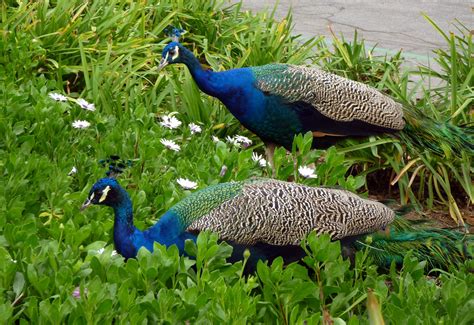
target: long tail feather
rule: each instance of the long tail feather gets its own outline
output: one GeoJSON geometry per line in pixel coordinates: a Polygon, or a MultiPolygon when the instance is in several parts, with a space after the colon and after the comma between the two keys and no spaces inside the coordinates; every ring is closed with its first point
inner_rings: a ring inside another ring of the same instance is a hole
{"type": "Polygon", "coordinates": [[[466,152],[470,156],[474,155],[474,125],[463,125],[458,126],[453,124],[449,121],[443,122],[439,122],[424,114],[417,108],[406,108],[404,112],[407,123],[404,129],[398,134],[402,141],[413,149],[424,148],[440,156],[444,157],[461,156],[461,152],[466,152]]]}
{"type": "Polygon", "coordinates": [[[471,257],[467,249],[474,244],[472,235],[463,233],[455,230],[445,229],[428,228],[422,229],[423,225],[410,225],[411,222],[398,217],[388,233],[378,233],[366,236],[355,242],[356,249],[359,250],[368,247],[370,255],[377,265],[388,267],[393,261],[397,264],[402,264],[405,255],[411,250],[416,257],[421,260],[426,260],[429,267],[446,269],[451,265],[455,265],[462,262],[471,257]]]}

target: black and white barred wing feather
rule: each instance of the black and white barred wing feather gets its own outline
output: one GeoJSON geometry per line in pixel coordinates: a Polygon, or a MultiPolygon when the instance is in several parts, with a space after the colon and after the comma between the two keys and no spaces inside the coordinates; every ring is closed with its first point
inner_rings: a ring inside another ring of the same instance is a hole
{"type": "Polygon", "coordinates": [[[188,227],[188,231],[197,232],[204,230],[210,230],[219,234],[221,239],[249,245],[255,244],[260,242],[275,245],[299,245],[300,241],[309,233],[314,230],[319,234],[329,234],[332,239],[340,239],[345,237],[368,233],[382,229],[394,220],[395,215],[392,210],[380,203],[363,199],[350,192],[341,190],[310,187],[298,184],[272,180],[266,180],[248,183],[244,185],[240,194],[233,198],[224,202],[220,206],[196,220],[188,227]]]}
{"type": "Polygon", "coordinates": [[[360,121],[389,130],[401,130],[405,125],[402,105],[370,86],[326,72],[317,68],[282,64],[274,64],[252,68],[256,81],[256,86],[265,93],[282,97],[289,103],[302,102],[309,104],[320,113],[333,121],[342,122],[360,121]]]}

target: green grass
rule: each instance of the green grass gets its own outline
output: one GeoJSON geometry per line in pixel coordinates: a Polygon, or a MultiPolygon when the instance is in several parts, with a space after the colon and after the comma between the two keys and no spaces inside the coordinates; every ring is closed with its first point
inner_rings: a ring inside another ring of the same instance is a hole
{"type": "MultiPolygon", "coordinates": [[[[230,247],[216,243],[215,235],[203,234],[196,245],[190,244],[187,251],[197,256],[195,261],[179,256],[176,248],[156,247],[154,254],[142,250],[137,258],[126,262],[119,256],[111,256],[113,219],[109,210],[92,208],[82,214],[79,209],[91,185],[106,172],[97,162],[115,153],[134,162],[119,179],[133,197],[136,226],[143,229],[151,225],[171,206],[190,193],[175,183],[179,176],[197,181],[199,188],[222,182],[272,174],[251,160],[252,151],[263,153],[263,143],[239,125],[223,106],[197,89],[185,67],[172,67],[159,74],[156,65],[166,40],[162,30],[169,24],[179,25],[188,31],[183,41],[204,62],[216,70],[273,62],[312,63],[346,76],[372,85],[440,122],[449,119],[456,125],[472,123],[472,37],[461,25],[458,34],[445,34],[450,50],[438,54],[441,71],[422,68],[412,73],[399,70],[404,54],[375,58],[356,35],[350,43],[341,38],[330,49],[321,37],[304,41],[291,33],[292,15],[277,23],[272,13],[247,14],[241,11],[239,4],[229,7],[220,1],[76,1],[39,1],[2,2],[0,6],[0,253],[0,322],[5,323],[92,323],[99,322],[140,323],[146,321],[176,323],[192,322],[237,323],[251,322],[320,323],[325,316],[352,324],[366,323],[381,313],[388,323],[472,323],[474,276],[467,271],[474,267],[471,260],[447,272],[434,272],[436,278],[427,278],[424,263],[408,255],[401,270],[382,273],[360,253],[353,268],[341,258],[339,244],[310,235],[305,244],[310,253],[305,261],[313,272],[298,264],[283,268],[280,262],[259,265],[257,273],[247,278],[241,276],[243,263],[225,264],[230,247]],[[436,76],[447,81],[441,89],[423,89],[421,99],[408,87],[415,72],[425,78],[436,76]],[[243,134],[254,140],[251,148],[239,149],[224,142],[227,135],[243,134]],[[175,131],[159,126],[160,117],[174,111],[184,124],[175,131]],[[163,138],[174,140],[182,147],[180,152],[169,151],[159,142],[163,138]],[[83,110],[74,101],[82,97],[96,105],[95,112],[83,110]],[[68,95],[68,102],[56,102],[47,96],[51,91],[68,95]],[[202,125],[203,133],[192,135],[187,126],[190,121],[202,125]],[[72,128],[73,120],[88,120],[92,125],[85,129],[72,128]],[[79,299],[71,295],[76,288],[83,293],[79,299]],[[79,170],[75,175],[67,176],[74,165],[79,170]],[[222,140],[214,144],[212,135],[222,140]],[[223,165],[228,170],[220,176],[223,165]]],[[[362,142],[350,141],[324,151],[310,150],[311,136],[297,136],[291,154],[280,148],[275,153],[277,177],[313,185],[340,186],[364,195],[377,193],[366,180],[375,172],[386,170],[393,180],[398,175],[398,191],[402,203],[414,203],[421,207],[445,209],[460,223],[457,207],[473,201],[471,156],[467,153],[451,154],[449,150],[439,153],[391,138],[371,138],[362,142]],[[303,179],[294,169],[294,160],[298,166],[316,163],[317,179],[303,179]]]]}

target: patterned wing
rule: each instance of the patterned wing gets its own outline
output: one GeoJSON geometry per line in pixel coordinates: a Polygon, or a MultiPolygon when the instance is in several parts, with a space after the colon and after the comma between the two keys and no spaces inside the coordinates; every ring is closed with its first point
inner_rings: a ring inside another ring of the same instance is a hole
{"type": "Polygon", "coordinates": [[[198,232],[202,230],[210,230],[218,233],[221,239],[251,245],[260,242],[275,245],[298,245],[303,237],[313,230],[320,234],[327,233],[334,239],[339,239],[349,236],[373,232],[383,228],[394,220],[395,214],[391,209],[378,202],[363,199],[348,191],[313,187],[273,180],[261,180],[244,184],[240,194],[224,202],[218,207],[196,220],[188,227],[188,231],[198,232]]]}
{"type": "Polygon", "coordinates": [[[335,75],[316,68],[311,68],[300,66],[280,64],[273,64],[252,68],[256,81],[256,86],[263,92],[279,96],[290,102],[297,102],[301,101],[309,104],[325,116],[336,121],[350,122],[357,120],[381,127],[400,131],[404,127],[403,112],[401,105],[375,89],[364,84],[335,75]]]}

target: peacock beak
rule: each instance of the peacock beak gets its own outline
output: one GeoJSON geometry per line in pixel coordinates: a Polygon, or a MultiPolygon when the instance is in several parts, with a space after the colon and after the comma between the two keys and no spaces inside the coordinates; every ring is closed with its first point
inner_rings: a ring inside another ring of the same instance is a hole
{"type": "Polygon", "coordinates": [[[84,210],[91,205],[92,201],[89,199],[87,199],[83,204],[80,209],[80,211],[83,211],[84,210]]]}
{"type": "Polygon", "coordinates": [[[162,58],[160,61],[160,63],[158,67],[158,71],[161,71],[164,67],[168,65],[168,60],[167,62],[166,58],[162,58]]]}

